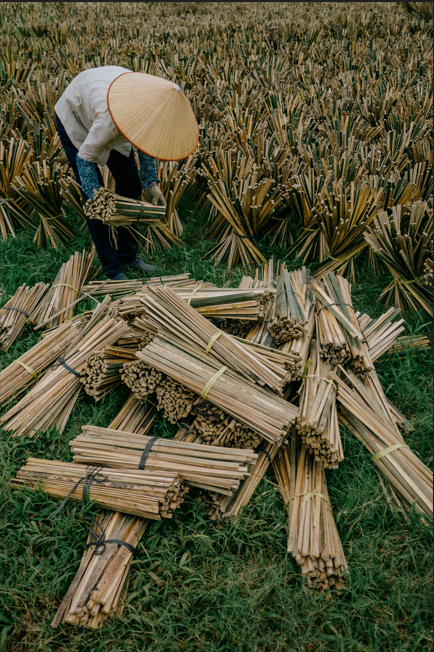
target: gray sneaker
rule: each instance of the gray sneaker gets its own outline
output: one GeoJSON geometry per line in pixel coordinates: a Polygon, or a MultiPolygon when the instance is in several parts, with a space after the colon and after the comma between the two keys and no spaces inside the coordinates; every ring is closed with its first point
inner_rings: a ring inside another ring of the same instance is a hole
{"type": "Polygon", "coordinates": [[[124,273],[120,273],[116,275],[111,279],[109,280],[121,281],[128,280],[128,278],[124,273]]]}
{"type": "Polygon", "coordinates": [[[142,271],[149,274],[155,273],[161,274],[162,268],[157,266],[145,263],[143,260],[137,258],[129,264],[128,262],[128,267],[138,271],[142,271]]]}

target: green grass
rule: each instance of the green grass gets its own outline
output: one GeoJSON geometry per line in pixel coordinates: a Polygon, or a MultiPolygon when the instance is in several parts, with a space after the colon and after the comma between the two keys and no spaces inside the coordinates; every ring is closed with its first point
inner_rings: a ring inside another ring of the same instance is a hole
{"type": "MultiPolygon", "coordinates": [[[[28,454],[70,461],[68,441],[78,433],[83,422],[107,426],[127,397],[126,387],[96,404],[87,396],[81,395],[62,437],[54,430],[33,439],[11,439],[5,431],[0,435],[2,488],[0,510],[0,651],[93,652],[179,652],[408,652],[432,650],[431,623],[431,529],[423,526],[411,512],[407,521],[388,507],[366,449],[350,435],[344,433],[345,463],[327,475],[334,512],[350,570],[349,590],[339,596],[317,596],[307,588],[294,561],[286,552],[287,522],[280,497],[271,474],[261,483],[250,504],[237,520],[218,523],[210,520],[192,491],[172,522],[154,523],[139,545],[140,553],[132,568],[131,581],[122,619],[114,618],[98,633],[65,625],[53,631],[49,624],[78,567],[86,539],[85,528],[76,518],[95,508],[69,504],[56,519],[55,526],[46,519],[57,503],[42,493],[9,492],[4,483],[19,469],[28,454]],[[165,585],[157,584],[149,572],[158,575],[165,585]]],[[[388,396],[412,422],[416,429],[405,439],[427,464],[432,463],[431,432],[431,351],[419,351],[391,357],[378,364],[378,373],[388,396]]],[[[19,284],[52,280],[59,266],[74,251],[91,245],[86,231],[81,231],[68,251],[38,250],[26,234],[1,243],[3,304],[19,284]]],[[[227,271],[200,259],[210,246],[204,239],[205,226],[191,199],[183,202],[180,213],[186,225],[185,246],[154,258],[168,272],[190,271],[195,278],[221,283],[241,278],[242,270],[227,271]]],[[[353,292],[356,307],[376,317],[385,310],[377,297],[388,282],[387,276],[378,277],[360,260],[353,292]]],[[[36,335],[27,330],[7,354],[2,354],[2,367],[36,342],[36,335]]],[[[409,317],[406,332],[428,333],[427,316],[420,314],[409,317]]],[[[173,436],[174,428],[158,418],[155,430],[158,436],[173,436]]],[[[263,251],[268,255],[271,250],[264,242],[263,251]]]]}

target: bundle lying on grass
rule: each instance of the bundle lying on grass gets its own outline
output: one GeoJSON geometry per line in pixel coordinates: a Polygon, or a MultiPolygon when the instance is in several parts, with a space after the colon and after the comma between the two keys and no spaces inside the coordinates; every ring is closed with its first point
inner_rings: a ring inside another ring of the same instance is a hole
{"type": "Polygon", "coordinates": [[[179,298],[187,302],[198,312],[209,319],[216,318],[221,318],[239,320],[260,321],[264,319],[273,299],[275,293],[269,289],[263,288],[256,288],[244,290],[237,288],[207,288],[201,289],[200,287],[192,291],[182,289],[172,288],[179,298]]]}
{"type": "Polygon", "coordinates": [[[51,326],[56,326],[70,319],[73,315],[74,309],[74,305],[72,305],[81,293],[83,286],[90,274],[93,260],[93,255],[83,250],[82,254],[75,252],[66,263],[63,263],[51,287],[44,298],[32,313],[29,321],[34,325],[43,324],[47,323],[51,326]],[[55,317],[58,312],[62,313],[55,317]]]}
{"type": "Polygon", "coordinates": [[[278,281],[275,300],[273,304],[269,320],[268,329],[273,338],[274,342],[278,346],[287,341],[303,337],[304,327],[308,318],[311,303],[307,287],[310,281],[310,273],[304,266],[301,270],[289,273],[284,267],[278,281]]]}
{"type": "Polygon", "coordinates": [[[259,435],[227,415],[223,411],[216,407],[205,401],[198,401],[193,407],[191,414],[197,415],[190,427],[191,433],[201,438],[201,442],[214,446],[221,446],[243,448],[256,448],[261,444],[262,439],[259,435]]]}
{"type": "Polygon", "coordinates": [[[41,486],[48,495],[61,499],[67,498],[79,502],[87,499],[87,491],[90,500],[102,507],[154,520],[173,517],[173,512],[183,501],[183,497],[187,490],[177,472],[167,470],[161,471],[119,468],[105,468],[101,466],[90,467],[83,464],[28,458],[27,463],[17,474],[16,478],[9,483],[10,488],[37,488],[41,486]]]}
{"type": "Polygon", "coordinates": [[[124,364],[135,359],[135,351],[114,346],[109,346],[100,351],[93,354],[88,358],[84,367],[81,372],[81,381],[87,394],[94,397],[96,401],[100,400],[104,395],[110,392],[116,387],[122,383],[121,373],[124,364]]]}
{"type": "Polygon", "coordinates": [[[88,425],[82,427],[83,434],[69,443],[74,456],[74,462],[86,464],[101,464],[116,468],[129,469],[145,468],[155,471],[170,471],[175,472],[190,485],[232,496],[242,479],[249,474],[249,467],[257,460],[257,455],[251,450],[207,446],[196,444],[139,435],[123,431],[112,430],[88,425]]]}
{"type": "Polygon", "coordinates": [[[356,314],[358,322],[368,345],[369,358],[374,362],[395,343],[398,338],[399,333],[403,332],[406,328],[402,325],[404,321],[403,319],[396,322],[391,322],[402,310],[392,308],[375,320],[371,319],[368,315],[362,315],[356,314]]]}
{"type": "Polygon", "coordinates": [[[128,325],[122,320],[110,314],[109,309],[110,300],[107,296],[104,301],[95,308],[89,320],[82,330],[80,338],[69,343],[66,341],[62,355],[58,357],[56,366],[52,369],[32,388],[30,392],[5,414],[1,417],[0,422],[6,430],[11,430],[17,435],[27,434],[31,436],[38,430],[44,432],[50,427],[55,425],[60,433],[63,431],[81,388],[80,374],[87,360],[92,354],[105,346],[113,344],[128,330],[128,325]]]}
{"type": "Polygon", "coordinates": [[[372,384],[368,385],[363,383],[350,371],[346,371],[342,369],[343,375],[342,379],[335,374],[331,373],[332,378],[338,386],[337,398],[341,405],[341,411],[340,420],[365,446],[373,456],[373,461],[405,503],[410,506],[414,505],[415,509],[421,513],[432,517],[433,511],[432,495],[433,491],[433,474],[410,449],[405,443],[390,415],[390,406],[380,405],[378,396],[374,395],[372,384]]]}
{"type": "Polygon", "coordinates": [[[131,432],[140,435],[145,435],[150,431],[155,419],[155,415],[153,406],[149,406],[147,402],[137,400],[132,394],[128,399],[115,418],[107,427],[112,430],[117,430],[131,432]]]}
{"type": "Polygon", "coordinates": [[[273,461],[273,467],[289,517],[289,532],[287,549],[301,567],[302,573],[307,579],[308,584],[322,592],[330,588],[345,589],[345,578],[348,568],[331,508],[323,464],[315,460],[314,455],[308,453],[306,445],[297,438],[279,450],[273,461]]]}
{"type": "Polygon", "coordinates": [[[83,327],[88,319],[89,315],[80,315],[45,334],[44,338],[0,372],[0,405],[5,404],[12,396],[16,398],[36,382],[38,382],[43,373],[59,356],[64,349],[66,341],[70,347],[81,337],[83,327]]]}
{"type": "Polygon", "coordinates": [[[62,622],[94,629],[101,627],[105,620],[116,613],[121,614],[123,604],[128,584],[131,562],[134,557],[139,542],[147,528],[149,520],[108,510],[102,510],[95,520],[93,529],[89,533],[86,549],[76,574],[51,624],[56,629],[62,622]],[[121,545],[119,541],[123,541],[127,545],[121,545]]]}
{"type": "Polygon", "coordinates": [[[297,431],[306,445],[309,453],[313,453],[316,461],[322,461],[325,467],[337,468],[344,457],[338,422],[338,417],[336,407],[336,388],[329,376],[333,366],[319,359],[319,351],[316,340],[312,340],[312,363],[309,368],[309,372],[304,383],[300,398],[299,414],[296,425],[297,431]]]}
{"type": "Polygon", "coordinates": [[[280,442],[286,435],[289,427],[294,421],[298,413],[297,409],[268,390],[246,382],[240,374],[214,360],[200,351],[190,355],[180,346],[173,345],[166,339],[158,337],[141,351],[137,352],[137,357],[146,364],[167,375],[177,382],[215,405],[234,418],[273,443],[280,442]]]}
{"type": "Polygon", "coordinates": [[[114,299],[133,293],[140,291],[146,286],[162,285],[163,284],[172,287],[185,286],[190,287],[191,284],[193,288],[197,285],[194,280],[190,280],[190,273],[176,275],[152,277],[145,280],[141,279],[136,279],[119,281],[111,280],[93,281],[83,287],[83,291],[87,292],[93,296],[98,297],[110,295],[114,299]]]}
{"type": "Polygon", "coordinates": [[[0,346],[2,350],[6,352],[18,337],[24,328],[31,314],[40,302],[49,285],[43,283],[39,283],[31,287],[24,284],[18,288],[14,295],[0,310],[0,346]]]}
{"type": "Polygon", "coordinates": [[[166,214],[166,207],[157,206],[138,200],[131,199],[111,192],[101,187],[95,196],[94,200],[87,200],[86,205],[87,217],[90,219],[98,219],[111,226],[116,227],[121,226],[128,227],[135,223],[145,223],[149,224],[157,221],[166,214]]]}

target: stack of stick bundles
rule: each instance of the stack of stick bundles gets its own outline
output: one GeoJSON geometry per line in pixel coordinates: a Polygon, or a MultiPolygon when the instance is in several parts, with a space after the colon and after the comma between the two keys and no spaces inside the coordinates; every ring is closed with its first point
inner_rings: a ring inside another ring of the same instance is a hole
{"type": "Polygon", "coordinates": [[[75,302],[81,293],[84,285],[88,279],[92,271],[93,255],[83,251],[82,254],[75,252],[66,263],[63,263],[52,285],[42,301],[36,307],[30,316],[29,321],[34,325],[42,325],[48,323],[52,326],[56,326],[70,319],[73,315],[75,302]]]}
{"type": "Polygon", "coordinates": [[[318,301],[318,334],[321,346],[321,357],[333,365],[349,363],[357,374],[367,373],[374,368],[368,352],[368,346],[362,333],[353,308],[351,298],[351,287],[347,280],[340,276],[330,273],[324,275],[324,282],[312,280],[310,288],[318,301]]]}
{"type": "Polygon", "coordinates": [[[46,493],[53,497],[62,499],[66,498],[79,502],[88,494],[90,500],[99,506],[110,509],[119,510],[125,513],[152,519],[171,518],[174,510],[181,505],[186,490],[178,472],[167,470],[152,470],[137,468],[105,468],[99,465],[89,466],[85,464],[63,462],[32,458],[28,458],[26,466],[22,467],[14,480],[9,483],[10,488],[36,487],[41,485],[46,493]]]}
{"type": "Polygon", "coordinates": [[[87,394],[94,397],[97,402],[104,396],[122,383],[121,373],[124,364],[136,359],[134,350],[113,346],[106,346],[103,350],[93,354],[88,358],[84,367],[81,372],[81,381],[87,394]]]}
{"type": "Polygon", "coordinates": [[[294,437],[288,444],[280,448],[273,460],[273,467],[289,517],[288,549],[301,569],[309,584],[322,591],[332,587],[339,589],[345,588],[345,578],[348,568],[331,508],[327,487],[323,463],[316,460],[314,455],[308,452],[307,446],[298,437],[294,437]]]}
{"type": "Polygon", "coordinates": [[[136,200],[121,196],[102,188],[95,195],[94,201],[88,200],[85,206],[88,219],[98,219],[109,225],[114,227],[121,226],[128,227],[135,223],[141,223],[150,224],[158,222],[166,213],[166,207],[156,206],[140,200],[136,200]]]}
{"type": "Polygon", "coordinates": [[[350,370],[341,369],[342,378],[332,372],[331,377],[338,386],[337,398],[341,405],[339,421],[361,441],[373,456],[372,460],[388,480],[398,504],[413,505],[416,510],[431,517],[433,513],[433,474],[410,449],[403,439],[399,431],[390,405],[385,397],[375,371],[361,380],[350,370]]]}
{"type": "Polygon", "coordinates": [[[289,340],[301,338],[304,332],[304,327],[308,318],[311,302],[308,287],[310,280],[310,273],[304,266],[301,270],[289,273],[284,267],[278,279],[275,301],[271,309],[268,326],[268,329],[276,345],[277,346],[289,340]]]}
{"type": "Polygon", "coordinates": [[[132,433],[88,425],[82,427],[83,434],[70,442],[75,462],[81,464],[103,465],[115,468],[137,469],[143,460],[144,450],[146,455],[146,468],[155,471],[171,471],[179,473],[180,478],[190,485],[231,496],[237,490],[242,479],[249,474],[251,466],[256,463],[257,455],[251,450],[208,446],[180,441],[149,437],[132,433]]]}
{"type": "Polygon", "coordinates": [[[319,344],[318,340],[312,340],[310,357],[311,361],[300,395],[299,415],[297,419],[296,429],[308,449],[309,453],[313,453],[316,461],[322,461],[325,467],[337,468],[344,457],[338,422],[336,403],[336,388],[330,377],[330,373],[333,369],[332,365],[326,362],[320,358],[319,344]]]}
{"type": "MultiPolygon", "coordinates": [[[[96,629],[102,625],[105,620],[115,614],[121,615],[129,581],[131,563],[137,553],[137,547],[150,521],[140,517],[123,514],[117,511],[101,510],[89,529],[87,544],[78,570],[52,622],[52,626],[57,627],[61,622],[85,626],[96,629]]],[[[140,434],[146,434],[153,425],[152,409],[130,396],[110,426],[113,430],[124,425],[126,430],[140,434]]]]}
{"type": "Polygon", "coordinates": [[[57,364],[47,372],[25,396],[5,414],[1,417],[0,422],[6,430],[12,430],[16,436],[27,434],[31,436],[38,430],[44,432],[50,427],[55,425],[60,433],[64,430],[81,388],[80,374],[88,358],[95,352],[108,345],[112,344],[128,331],[128,325],[116,316],[111,314],[109,308],[110,300],[108,296],[104,301],[95,308],[86,324],[81,331],[80,338],[69,342],[66,339],[63,354],[58,357],[57,364]]]}
{"type": "Polygon", "coordinates": [[[12,298],[0,309],[0,348],[6,352],[19,336],[29,319],[31,314],[39,304],[49,285],[43,283],[39,283],[34,286],[29,287],[25,284],[19,287],[12,298]]]}
{"type": "Polygon", "coordinates": [[[71,347],[81,336],[83,328],[90,315],[82,314],[52,330],[46,332],[40,341],[0,372],[0,406],[6,403],[13,397],[18,397],[33,384],[39,381],[48,367],[62,354],[66,340],[71,347]]]}

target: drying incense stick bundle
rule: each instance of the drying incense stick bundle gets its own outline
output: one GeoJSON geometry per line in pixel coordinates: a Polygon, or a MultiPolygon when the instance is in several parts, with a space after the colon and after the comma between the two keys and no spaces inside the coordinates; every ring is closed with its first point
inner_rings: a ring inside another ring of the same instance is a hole
{"type": "Polygon", "coordinates": [[[155,471],[119,468],[106,468],[99,466],[90,467],[83,464],[28,458],[27,463],[17,474],[16,478],[9,483],[10,488],[36,488],[40,485],[49,496],[61,499],[67,498],[79,502],[83,500],[87,489],[90,500],[102,507],[156,520],[172,517],[175,509],[179,507],[188,488],[185,488],[177,472],[169,471],[155,471]]]}
{"type": "Polygon", "coordinates": [[[157,222],[166,214],[166,207],[156,206],[140,200],[131,199],[111,192],[101,187],[93,200],[88,200],[85,205],[86,212],[89,219],[98,219],[109,225],[114,227],[121,226],[127,227],[137,222],[141,223],[150,224],[157,222]]]}
{"type": "Polygon", "coordinates": [[[150,521],[142,518],[108,510],[102,510],[95,520],[94,527],[89,533],[87,545],[77,572],[51,624],[56,629],[61,622],[95,629],[100,628],[106,619],[112,617],[116,612],[120,615],[128,584],[131,564],[140,541],[150,521]]]}
{"type": "Polygon", "coordinates": [[[299,413],[296,424],[296,430],[306,445],[309,453],[313,453],[316,461],[322,461],[325,467],[337,468],[344,457],[338,422],[336,406],[336,388],[330,377],[332,366],[320,359],[318,341],[312,340],[312,345],[311,353],[312,363],[309,368],[309,372],[304,383],[300,398],[299,413]]]}
{"type": "Polygon", "coordinates": [[[154,412],[154,408],[145,402],[138,400],[131,395],[115,418],[107,428],[114,430],[122,430],[145,436],[150,430],[155,420],[154,412]]]}
{"type": "Polygon", "coordinates": [[[115,468],[130,469],[139,469],[145,450],[146,460],[144,468],[156,471],[171,471],[179,473],[179,477],[191,485],[228,495],[232,495],[238,488],[240,482],[248,473],[248,467],[256,461],[257,455],[251,450],[207,446],[203,445],[150,437],[88,425],[82,427],[83,434],[69,443],[74,456],[74,462],[93,465],[100,464],[115,468]]]}
{"type": "Polygon", "coordinates": [[[45,371],[60,355],[63,350],[66,342],[71,346],[81,337],[83,327],[88,319],[88,315],[82,314],[51,331],[46,333],[44,338],[0,372],[0,405],[5,404],[13,395],[16,399],[33,384],[39,380],[45,371]]]}
{"type": "Polygon", "coordinates": [[[373,461],[407,505],[414,505],[415,509],[421,513],[432,516],[433,512],[432,494],[433,490],[433,474],[410,449],[405,443],[394,422],[385,411],[387,407],[379,405],[378,396],[374,396],[372,385],[368,388],[351,372],[342,370],[344,374],[343,379],[332,373],[332,378],[338,386],[337,399],[341,403],[342,423],[361,440],[373,456],[373,461]]]}
{"type": "Polygon", "coordinates": [[[32,313],[29,320],[34,325],[42,324],[49,321],[51,326],[56,326],[70,319],[73,315],[74,305],[72,305],[82,292],[82,288],[91,271],[93,259],[93,255],[83,251],[82,254],[75,252],[66,263],[62,264],[53,284],[42,301],[32,313]],[[50,318],[60,311],[64,311],[59,316],[51,320],[50,318]],[[67,310],[63,309],[69,306],[67,310]]]}
{"type": "Polygon", "coordinates": [[[2,350],[6,352],[18,337],[24,328],[31,314],[39,303],[42,297],[49,286],[48,284],[39,283],[32,287],[29,287],[25,284],[19,287],[12,298],[0,309],[0,346],[2,350]]]}
{"type": "Polygon", "coordinates": [[[164,284],[171,287],[184,286],[196,285],[195,281],[190,280],[190,273],[176,275],[147,278],[146,280],[138,279],[116,281],[111,279],[100,281],[92,281],[83,287],[83,291],[91,294],[96,297],[110,295],[114,299],[142,290],[146,286],[151,286],[164,284]]]}
{"type": "Polygon", "coordinates": [[[310,281],[310,271],[304,267],[300,270],[290,273],[284,268],[281,273],[278,280],[275,302],[272,308],[271,317],[269,322],[268,329],[276,345],[277,346],[289,340],[301,338],[304,332],[304,326],[307,320],[311,303],[309,298],[307,287],[310,281]]]}
{"type": "Polygon", "coordinates": [[[93,312],[91,318],[83,329],[79,340],[70,344],[66,343],[62,355],[58,358],[56,366],[52,369],[13,407],[1,417],[0,422],[6,430],[14,431],[15,436],[26,434],[32,436],[38,430],[44,432],[50,427],[55,425],[60,433],[63,431],[81,389],[80,374],[88,358],[95,352],[107,345],[114,344],[128,329],[128,325],[122,320],[107,313],[110,299],[107,297],[102,304],[98,305],[93,312]]]}
{"type": "Polygon", "coordinates": [[[297,438],[279,450],[273,461],[273,466],[289,517],[289,533],[287,550],[291,553],[310,586],[322,592],[330,588],[341,589],[345,588],[345,578],[348,568],[332,512],[328,493],[323,464],[315,460],[314,456],[307,451],[306,445],[297,438]]]}
{"type": "Polygon", "coordinates": [[[234,418],[273,443],[279,443],[286,435],[289,427],[294,421],[298,413],[297,408],[263,388],[246,382],[240,374],[203,353],[197,351],[193,355],[186,353],[182,346],[187,347],[184,342],[177,346],[158,336],[141,351],[137,352],[137,357],[146,364],[165,374],[215,405],[234,418]]]}
{"type": "Polygon", "coordinates": [[[98,401],[106,394],[122,383],[121,373],[124,364],[135,359],[135,351],[115,346],[109,346],[100,351],[95,353],[90,356],[81,372],[81,382],[83,383],[85,392],[98,401]]]}

